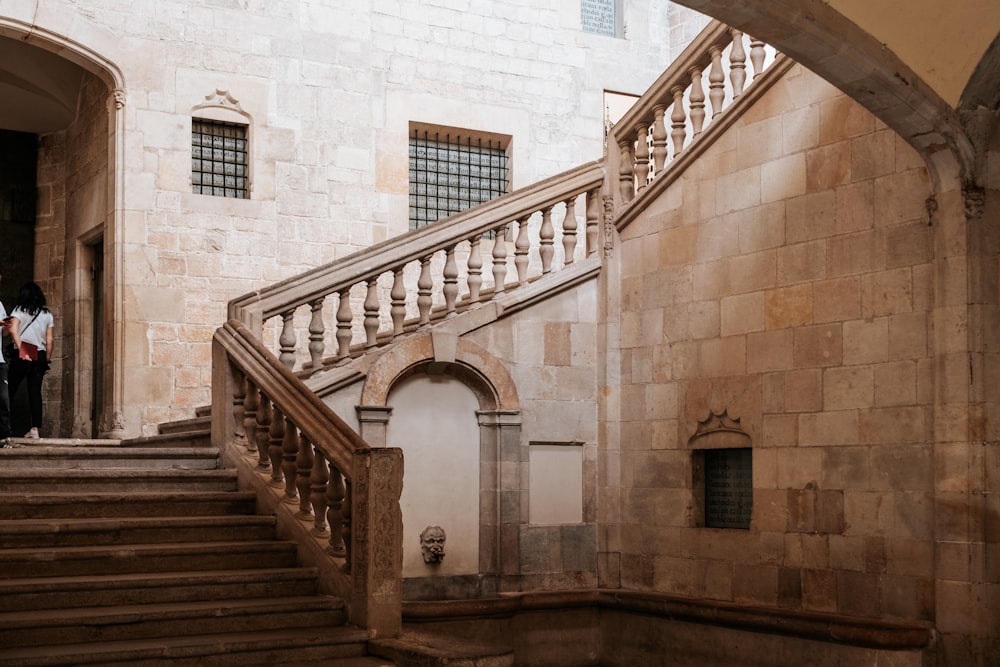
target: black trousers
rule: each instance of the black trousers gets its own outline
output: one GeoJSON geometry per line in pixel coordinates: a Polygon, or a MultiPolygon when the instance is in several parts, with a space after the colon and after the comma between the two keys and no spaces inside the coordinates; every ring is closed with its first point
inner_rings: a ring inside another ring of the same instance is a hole
{"type": "Polygon", "coordinates": [[[0,360],[0,439],[11,436],[11,409],[10,396],[8,388],[8,368],[7,364],[0,360]]]}
{"type": "Polygon", "coordinates": [[[37,359],[33,361],[26,361],[19,358],[12,359],[10,365],[8,379],[9,399],[15,395],[22,381],[26,378],[32,428],[41,428],[42,416],[42,384],[44,376],[48,369],[47,355],[45,350],[39,350],[37,359]]]}

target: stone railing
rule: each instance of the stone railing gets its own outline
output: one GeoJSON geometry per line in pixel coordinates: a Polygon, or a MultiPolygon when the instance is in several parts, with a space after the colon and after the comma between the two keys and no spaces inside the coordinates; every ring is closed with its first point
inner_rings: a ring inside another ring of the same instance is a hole
{"type": "Polygon", "coordinates": [[[212,442],[224,443],[223,449],[256,461],[256,471],[285,503],[298,509],[294,516],[311,526],[314,538],[327,543],[326,554],[345,561],[332,588],[349,602],[351,623],[387,636],[399,632],[401,620],[402,521],[399,500],[402,488],[402,452],[397,448],[371,448],[291,372],[240,322],[233,320],[217,330],[213,342],[212,442]]]}
{"type": "Polygon", "coordinates": [[[776,53],[763,42],[747,37],[742,32],[713,20],[615,125],[608,136],[608,167],[619,184],[614,195],[619,210],[625,207],[714,124],[719,117],[739,100],[761,74],[776,61],[776,53]],[[752,74],[747,72],[747,59],[752,67],[752,74]]]}
{"type": "Polygon", "coordinates": [[[348,257],[230,302],[229,317],[241,322],[260,339],[270,321],[281,318],[276,330],[280,361],[289,368],[305,365],[315,370],[396,338],[400,334],[429,324],[434,318],[447,317],[572,263],[574,259],[596,251],[603,174],[603,162],[592,162],[359,252],[348,257]],[[335,350],[327,353],[328,320],[335,323],[335,350]],[[307,351],[300,348],[300,341],[308,341],[307,351]]]}

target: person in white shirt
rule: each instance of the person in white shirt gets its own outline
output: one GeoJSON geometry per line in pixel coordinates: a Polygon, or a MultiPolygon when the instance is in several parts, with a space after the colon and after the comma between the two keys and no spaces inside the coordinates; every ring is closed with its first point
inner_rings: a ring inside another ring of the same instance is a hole
{"type": "Polygon", "coordinates": [[[31,428],[24,438],[38,438],[42,420],[42,382],[45,374],[48,370],[54,341],[54,318],[46,306],[46,299],[40,287],[35,282],[29,282],[21,287],[11,317],[9,332],[19,353],[11,360],[8,379],[10,396],[15,395],[22,381],[26,378],[31,419],[31,428]]]}

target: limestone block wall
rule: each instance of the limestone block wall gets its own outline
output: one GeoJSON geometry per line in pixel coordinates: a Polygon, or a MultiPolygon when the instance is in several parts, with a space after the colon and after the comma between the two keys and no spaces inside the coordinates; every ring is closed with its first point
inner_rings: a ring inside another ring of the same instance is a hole
{"type": "Polygon", "coordinates": [[[933,412],[935,385],[933,349],[934,237],[925,203],[930,192],[929,178],[916,153],[868,112],[818,77],[796,66],[633,223],[623,230],[612,263],[608,299],[609,362],[621,355],[607,376],[621,381],[609,387],[600,461],[608,473],[600,488],[602,583],[717,600],[866,617],[926,619],[934,617],[934,483],[933,412]],[[749,529],[705,527],[701,439],[693,439],[700,421],[723,410],[738,421],[752,448],[752,517],[749,529]]]}

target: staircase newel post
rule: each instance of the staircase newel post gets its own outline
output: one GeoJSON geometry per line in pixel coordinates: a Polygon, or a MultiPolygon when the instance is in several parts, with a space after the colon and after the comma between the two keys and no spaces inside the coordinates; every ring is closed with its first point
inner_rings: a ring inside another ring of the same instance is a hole
{"type": "Polygon", "coordinates": [[[299,499],[299,510],[297,514],[298,518],[305,520],[313,519],[312,497],[312,481],[311,477],[314,466],[313,446],[309,438],[304,433],[299,433],[299,448],[296,460],[297,473],[295,478],[299,499]]]}
{"type": "Polygon", "coordinates": [[[350,557],[352,564],[352,595],[351,622],[373,631],[380,636],[394,636],[401,631],[402,576],[402,521],[399,503],[403,478],[403,452],[397,448],[378,448],[357,451],[353,457],[352,494],[352,533],[350,557]]]}
{"type": "Polygon", "coordinates": [[[281,443],[282,469],[284,480],[284,502],[292,503],[298,500],[297,487],[297,459],[300,447],[298,429],[288,417],[283,418],[283,435],[281,443]]]}

